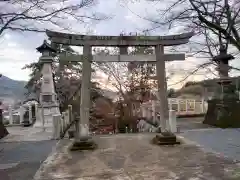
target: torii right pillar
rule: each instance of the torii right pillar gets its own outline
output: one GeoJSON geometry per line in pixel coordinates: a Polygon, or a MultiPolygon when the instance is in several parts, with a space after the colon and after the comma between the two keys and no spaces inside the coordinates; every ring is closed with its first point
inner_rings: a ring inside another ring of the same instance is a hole
{"type": "Polygon", "coordinates": [[[160,102],[160,119],[161,131],[164,131],[169,130],[169,110],[168,105],[167,90],[167,86],[166,75],[165,66],[164,53],[164,46],[162,45],[157,45],[156,47],[155,45],[156,63],[157,76],[158,90],[158,94],[160,102]]]}

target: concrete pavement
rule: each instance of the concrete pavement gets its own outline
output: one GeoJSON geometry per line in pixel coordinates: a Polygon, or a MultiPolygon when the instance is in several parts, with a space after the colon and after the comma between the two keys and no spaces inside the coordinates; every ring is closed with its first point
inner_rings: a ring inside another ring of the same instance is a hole
{"type": "Polygon", "coordinates": [[[181,133],[180,135],[192,141],[193,141],[201,146],[207,151],[211,152],[215,152],[221,155],[229,158],[237,162],[240,162],[240,139],[239,141],[240,133],[240,129],[232,128],[226,129],[214,128],[208,125],[202,124],[203,118],[204,117],[201,117],[197,118],[182,118],[178,119],[177,123],[180,128],[181,133]]]}
{"type": "Polygon", "coordinates": [[[240,129],[224,129],[217,128],[213,129],[202,129],[200,130],[198,129],[186,131],[180,135],[190,140],[195,142],[203,147],[207,151],[211,152],[213,151],[217,153],[227,157],[237,162],[240,162],[240,139],[239,141],[240,133],[240,129]]]}
{"type": "Polygon", "coordinates": [[[56,140],[50,140],[51,136],[51,131],[49,130],[43,131],[42,129],[38,129],[29,127],[28,128],[18,127],[8,127],[8,131],[11,133],[8,136],[0,140],[0,179],[7,180],[32,180],[34,175],[40,166],[42,162],[46,159],[56,145],[56,140]]]}

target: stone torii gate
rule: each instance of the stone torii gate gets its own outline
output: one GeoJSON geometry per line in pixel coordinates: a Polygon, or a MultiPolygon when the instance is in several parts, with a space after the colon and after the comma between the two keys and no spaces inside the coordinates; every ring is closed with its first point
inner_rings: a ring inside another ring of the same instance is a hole
{"type": "Polygon", "coordinates": [[[83,125],[89,125],[90,92],[91,70],[91,61],[100,62],[134,62],[138,61],[145,62],[156,62],[157,75],[158,87],[158,92],[160,103],[161,125],[162,129],[167,129],[167,122],[169,119],[168,105],[167,94],[167,88],[165,66],[165,61],[181,60],[185,60],[185,54],[164,54],[164,46],[172,46],[184,44],[189,42],[189,39],[193,36],[193,32],[175,35],[165,36],[103,36],[70,34],[51,31],[47,30],[46,33],[52,43],[76,46],[83,46],[83,55],[61,55],[61,60],[72,61],[82,61],[83,65],[83,75],[81,90],[80,120],[79,127],[81,133],[83,125]],[[127,48],[131,46],[147,46],[155,47],[155,54],[151,55],[127,55],[127,48]],[[120,55],[92,55],[92,46],[119,47],[120,49],[120,55]]]}

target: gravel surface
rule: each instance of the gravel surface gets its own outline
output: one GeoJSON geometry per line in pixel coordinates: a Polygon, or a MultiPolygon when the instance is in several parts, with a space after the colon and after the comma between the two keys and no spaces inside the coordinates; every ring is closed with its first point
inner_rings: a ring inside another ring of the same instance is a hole
{"type": "Polygon", "coordinates": [[[150,144],[150,141],[154,134],[134,134],[130,135],[126,134],[121,135],[103,136],[95,136],[94,139],[98,145],[98,149],[94,151],[90,151],[70,152],[68,149],[71,142],[67,141],[59,143],[59,147],[57,148],[56,152],[49,156],[36,174],[34,180],[119,180],[200,180],[240,180],[240,170],[237,164],[232,161],[216,155],[212,153],[205,152],[200,148],[191,144],[184,144],[176,146],[161,146],[161,147],[150,144]]]}

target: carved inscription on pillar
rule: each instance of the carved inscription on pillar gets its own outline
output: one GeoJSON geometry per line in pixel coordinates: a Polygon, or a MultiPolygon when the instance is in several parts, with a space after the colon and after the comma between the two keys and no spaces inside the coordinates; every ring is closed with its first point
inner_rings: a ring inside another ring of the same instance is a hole
{"type": "Polygon", "coordinates": [[[50,79],[45,77],[44,80],[44,84],[50,84],[50,79]]]}
{"type": "Polygon", "coordinates": [[[42,95],[42,101],[48,103],[52,102],[52,95],[42,95]]]}
{"type": "MultiPolygon", "coordinates": [[[[43,67],[43,72],[41,73],[46,74],[50,74],[51,72],[50,73],[50,68],[46,67],[46,64],[44,68],[43,67]]],[[[48,65],[48,64],[47,63],[47,65],[48,65]]]]}
{"type": "Polygon", "coordinates": [[[51,109],[46,109],[45,107],[44,111],[44,115],[51,115],[52,114],[51,109]]]}

